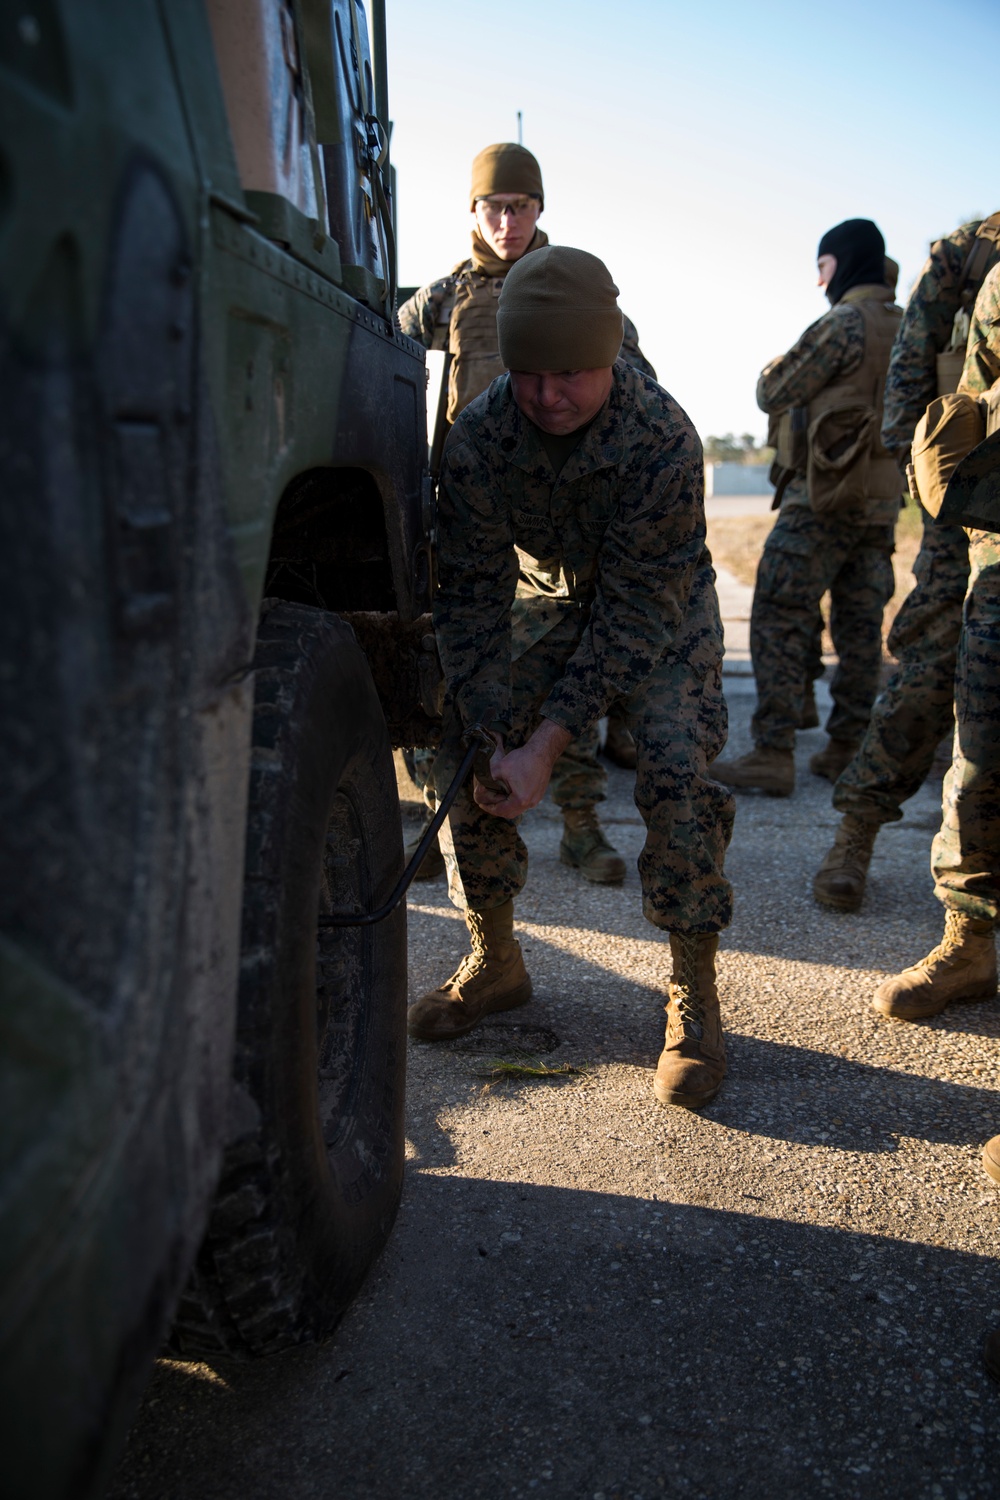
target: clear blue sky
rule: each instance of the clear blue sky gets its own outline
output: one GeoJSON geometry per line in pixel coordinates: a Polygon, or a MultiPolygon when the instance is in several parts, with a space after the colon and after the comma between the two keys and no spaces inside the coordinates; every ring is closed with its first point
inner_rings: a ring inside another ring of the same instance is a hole
{"type": "Polygon", "coordinates": [[[969,217],[1000,209],[993,96],[1000,60],[999,0],[876,0],[873,4],[650,0],[493,0],[387,0],[393,155],[397,169],[401,283],[420,284],[443,274],[468,252],[468,169],[474,153],[493,140],[516,139],[516,110],[524,113],[524,142],[541,161],[547,193],[542,225],[553,242],[583,246],[606,259],[661,382],[686,407],[702,434],[766,430],[753,396],[758,370],[827,308],[815,283],[815,251],[822,231],[849,216],[873,217],[902,268],[901,301],[926,255],[929,241],[969,217]]]}

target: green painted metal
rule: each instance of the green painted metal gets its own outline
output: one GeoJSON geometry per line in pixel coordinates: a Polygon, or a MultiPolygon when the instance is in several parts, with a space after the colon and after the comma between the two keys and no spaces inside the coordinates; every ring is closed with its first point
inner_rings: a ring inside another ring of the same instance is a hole
{"type": "Polygon", "coordinates": [[[300,0],[297,11],[328,195],[338,196],[341,236],[276,195],[242,189],[204,0],[31,0],[0,6],[0,345],[9,391],[36,390],[53,426],[31,449],[11,401],[0,415],[0,468],[47,552],[19,565],[18,586],[55,683],[67,683],[66,710],[35,705],[27,667],[7,712],[19,735],[17,776],[29,778],[32,755],[45,775],[54,735],[82,746],[75,804],[67,791],[65,839],[86,850],[89,776],[114,746],[115,711],[138,693],[151,698],[144,734],[153,758],[174,729],[154,703],[160,656],[176,697],[177,747],[162,763],[176,793],[176,822],[168,826],[152,790],[136,800],[136,826],[164,822],[157,855],[128,890],[127,941],[96,979],[55,934],[78,914],[54,870],[4,866],[0,966],[0,1078],[6,1103],[0,1174],[0,1235],[0,1346],[6,1494],[41,1500],[98,1493],[194,1248],[219,1152],[219,1118],[209,1125],[191,1202],[137,1204],[140,1134],[172,1047],[217,1003],[220,1017],[208,1027],[216,1076],[191,1101],[164,1106],[162,1128],[197,1162],[199,1115],[224,1114],[238,937],[250,695],[246,680],[278,506],[300,477],[320,469],[355,496],[360,475],[382,508],[394,606],[409,621],[427,607],[417,561],[426,541],[421,509],[425,462],[423,352],[385,323],[382,275],[357,163],[364,131],[347,138],[351,111],[333,31],[364,14],[353,0],[300,0]],[[171,271],[184,317],[149,357],[186,359],[170,433],[198,432],[181,471],[170,475],[182,520],[143,513],[144,491],[123,492],[124,474],[155,475],[166,450],[146,409],[134,411],[107,363],[123,217],[142,182],[155,184],[186,245],[171,271]],[[155,985],[194,1009],[177,1035],[150,1010],[144,1067],[123,1070],[114,1050],[123,1032],[140,1037],[155,985]],[[146,989],[135,979],[153,875],[166,881],[157,963],[178,966],[146,989]],[[168,553],[195,582],[175,595],[188,613],[157,633],[160,564],[168,553]],[[101,689],[102,737],[73,708],[90,674],[101,689]],[[16,898],[22,876],[38,908],[26,917],[16,898]],[[159,1238],[147,1221],[156,1212],[174,1216],[159,1238]],[[115,592],[125,574],[133,593],[126,611],[115,592]],[[138,1177],[123,1188],[129,1158],[138,1177]]]}

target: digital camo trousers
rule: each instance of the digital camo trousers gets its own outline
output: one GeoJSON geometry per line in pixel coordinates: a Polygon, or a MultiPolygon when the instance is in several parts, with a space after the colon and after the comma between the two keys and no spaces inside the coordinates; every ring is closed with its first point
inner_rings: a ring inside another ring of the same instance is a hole
{"type": "Polygon", "coordinates": [[[931,865],[938,898],[949,908],[961,910],[974,917],[995,920],[1000,909],[1000,532],[973,531],[969,532],[970,585],[965,602],[954,684],[955,734],[952,764],[944,783],[942,824],[932,846],[931,865]]]}
{"type": "Polygon", "coordinates": [[[785,504],[768,538],[759,564],[751,613],[750,646],[758,700],[751,730],[756,744],[785,750],[793,748],[802,713],[804,687],[814,653],[816,610],[827,589],[831,595],[830,628],[839,661],[829,688],[834,702],[826,727],[831,738],[856,744],[862,738],[879,682],[882,657],[881,619],[894,587],[892,563],[894,528],[888,524],[859,524],[856,519],[818,516],[806,506],[785,504]]]}
{"type": "MultiPolygon", "coordinates": [[[[575,809],[593,806],[606,798],[607,772],[599,757],[599,736],[595,725],[569,745],[554,765],[549,787],[551,798],[560,809],[575,809]]],[[[437,751],[420,748],[413,753],[413,779],[422,792],[429,809],[434,805],[433,766],[437,751]]]]}
{"type": "MultiPolygon", "coordinates": [[[[707,765],[725,746],[727,715],[721,687],[721,629],[702,659],[689,660],[667,653],[642,688],[624,701],[625,719],[638,745],[635,802],[646,825],[646,840],[638,861],[645,917],[657,927],[675,932],[717,932],[731,921],[732,891],[724,872],[725,852],[731,836],[735,803],[728,789],[710,779],[707,765]]],[[[515,822],[483,812],[472,799],[471,779],[459,794],[440,839],[449,874],[449,895],[456,906],[489,910],[521,892],[527,875],[528,854],[515,822]]],[[[525,742],[538,722],[538,712],[579,640],[579,621],[568,616],[513,664],[514,724],[506,743],[511,749],[525,742]]],[[[458,724],[451,722],[434,766],[439,795],[446,789],[461,757],[458,724]]]]}
{"type": "Polygon", "coordinates": [[[895,619],[886,644],[898,661],[886,686],[875,701],[866,733],[855,755],[835,786],[833,801],[836,810],[877,824],[900,820],[903,803],[919,789],[930,770],[937,746],[953,726],[956,660],[969,573],[969,546],[966,532],[958,526],[938,526],[926,518],[922,543],[913,568],[917,582],[895,619]]]}

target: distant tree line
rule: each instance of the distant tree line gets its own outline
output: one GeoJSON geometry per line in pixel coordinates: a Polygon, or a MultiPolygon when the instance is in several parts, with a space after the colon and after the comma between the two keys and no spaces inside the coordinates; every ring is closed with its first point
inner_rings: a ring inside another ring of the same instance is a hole
{"type": "Polygon", "coordinates": [[[774,450],[761,443],[750,433],[745,433],[737,437],[731,431],[720,436],[710,435],[704,440],[704,453],[706,462],[717,463],[724,462],[746,464],[770,464],[774,456],[774,450]]]}

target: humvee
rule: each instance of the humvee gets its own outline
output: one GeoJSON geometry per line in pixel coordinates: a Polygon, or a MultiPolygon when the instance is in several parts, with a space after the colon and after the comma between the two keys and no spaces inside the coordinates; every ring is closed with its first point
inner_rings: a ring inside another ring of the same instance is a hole
{"type": "Polygon", "coordinates": [[[31,1499],[98,1494],[164,1334],[181,1353],[263,1353],[326,1335],[335,1325],[391,1229],[403,1165],[405,911],[367,928],[321,926],[322,914],[371,911],[401,874],[401,832],[390,743],[424,743],[433,729],[438,682],[427,614],[431,574],[423,351],[393,330],[394,260],[384,18],[375,4],[371,46],[361,0],[22,0],[0,6],[0,469],[2,473],[2,726],[0,1310],[4,1495],[31,1499]]]}

